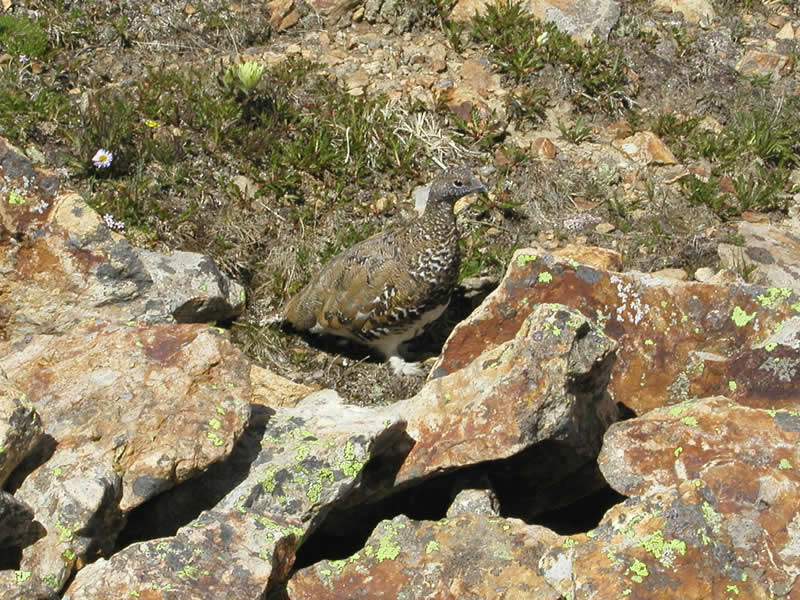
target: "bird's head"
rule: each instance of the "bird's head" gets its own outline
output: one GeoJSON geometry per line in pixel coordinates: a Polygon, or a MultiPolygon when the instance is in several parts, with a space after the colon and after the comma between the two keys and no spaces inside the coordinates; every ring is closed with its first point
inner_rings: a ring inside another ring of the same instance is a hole
{"type": "Polygon", "coordinates": [[[489,189],[466,168],[452,168],[444,171],[433,181],[430,187],[428,199],[434,201],[454,203],[460,198],[471,193],[486,193],[489,189]]]}

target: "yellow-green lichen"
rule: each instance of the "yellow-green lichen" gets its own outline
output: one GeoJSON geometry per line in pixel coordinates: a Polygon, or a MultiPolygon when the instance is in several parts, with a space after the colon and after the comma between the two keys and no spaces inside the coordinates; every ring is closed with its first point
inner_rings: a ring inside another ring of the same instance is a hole
{"type": "Polygon", "coordinates": [[[774,342],[770,342],[766,344],[765,343],[764,348],[767,352],[771,352],[776,348],[778,344],[774,342]]]}
{"type": "Polygon", "coordinates": [[[631,577],[632,580],[637,583],[642,583],[643,579],[649,575],[648,569],[645,563],[635,558],[633,562],[629,567],[628,571],[634,573],[631,577]]]}
{"type": "Polygon", "coordinates": [[[736,306],[732,311],[731,318],[734,322],[737,327],[742,327],[746,325],[756,317],[756,312],[749,314],[740,307],[736,306]]]}
{"type": "Polygon", "coordinates": [[[731,380],[729,381],[728,382],[728,387],[731,392],[735,392],[737,390],[738,386],[736,382],[732,380],[731,380]]]}
{"type": "Polygon", "coordinates": [[[675,554],[685,555],[686,551],[686,544],[678,538],[666,540],[661,530],[657,530],[642,540],[641,545],[644,549],[665,566],[668,567],[672,565],[675,554]]]}
{"type": "Polygon", "coordinates": [[[26,202],[25,198],[15,190],[10,190],[8,198],[8,203],[11,205],[20,205],[26,202]]]}
{"type": "Polygon", "coordinates": [[[219,430],[222,426],[221,421],[215,418],[213,418],[208,421],[209,426],[213,429],[215,430],[219,430]]]}
{"type": "Polygon", "coordinates": [[[190,565],[184,565],[182,569],[177,573],[177,577],[181,579],[186,579],[197,580],[199,577],[201,571],[198,566],[190,565]]]}
{"type": "Polygon", "coordinates": [[[690,426],[695,427],[698,425],[698,420],[694,417],[691,416],[687,416],[680,419],[681,422],[686,425],[690,426]]]}
{"type": "Polygon", "coordinates": [[[759,295],[756,299],[761,305],[761,306],[770,308],[775,306],[778,301],[787,299],[791,296],[792,292],[789,288],[769,288],[766,294],[759,295]]]}
{"type": "Polygon", "coordinates": [[[708,501],[703,501],[700,508],[703,514],[704,520],[710,525],[715,525],[719,523],[721,519],[721,517],[709,503],[708,501]]]}
{"type": "Polygon", "coordinates": [[[397,529],[406,527],[402,524],[394,526],[390,523],[385,526],[385,532],[379,539],[379,546],[375,556],[378,562],[382,562],[385,560],[393,560],[399,555],[401,548],[394,538],[397,536],[397,529]]]}
{"type": "Polygon", "coordinates": [[[59,579],[57,575],[52,573],[46,575],[42,578],[42,582],[49,587],[54,590],[58,589],[59,585],[59,579]]]}
{"type": "Polygon", "coordinates": [[[18,570],[15,573],[15,581],[19,584],[23,583],[28,580],[32,575],[32,571],[18,570]]]}
{"type": "Polygon", "coordinates": [[[791,470],[793,467],[789,460],[785,458],[784,458],[780,460],[778,465],[778,469],[783,470],[791,470]]]}
{"type": "Polygon", "coordinates": [[[653,340],[649,339],[645,339],[644,341],[644,345],[647,346],[654,346],[655,344],[655,342],[653,340]]]}
{"type": "Polygon", "coordinates": [[[439,551],[440,547],[439,543],[434,540],[430,540],[426,545],[425,551],[427,555],[428,554],[439,551]]]}
{"type": "Polygon", "coordinates": [[[534,254],[520,254],[517,258],[517,264],[519,268],[524,267],[527,263],[537,260],[537,256],[534,254]]]}
{"type": "Polygon", "coordinates": [[[72,540],[74,534],[73,530],[59,521],[56,521],[55,527],[59,533],[58,542],[60,543],[64,543],[72,540]]]}
{"type": "Polygon", "coordinates": [[[224,440],[217,434],[213,432],[208,432],[207,437],[213,445],[218,447],[224,445],[224,440]]]}
{"type": "Polygon", "coordinates": [[[267,469],[259,480],[259,482],[267,492],[272,493],[274,492],[276,486],[276,482],[274,477],[275,473],[279,470],[279,467],[272,467],[267,469]]]}
{"type": "Polygon", "coordinates": [[[564,549],[568,549],[578,544],[578,541],[572,538],[568,538],[563,542],[562,546],[564,549]]]}
{"type": "Polygon", "coordinates": [[[537,279],[538,283],[548,283],[552,282],[553,278],[552,274],[546,271],[543,271],[538,274],[537,279]]]}
{"type": "Polygon", "coordinates": [[[345,476],[350,477],[355,477],[360,472],[364,465],[364,462],[357,459],[356,450],[356,446],[349,440],[345,443],[344,450],[344,459],[340,464],[340,469],[345,476]]]}
{"type": "Polygon", "coordinates": [[[682,454],[683,450],[683,448],[681,447],[677,447],[673,452],[674,456],[677,458],[682,454]]]}

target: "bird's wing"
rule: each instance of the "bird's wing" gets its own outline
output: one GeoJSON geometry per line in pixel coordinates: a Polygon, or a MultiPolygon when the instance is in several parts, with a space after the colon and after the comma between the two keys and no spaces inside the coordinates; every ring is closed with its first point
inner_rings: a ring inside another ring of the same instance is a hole
{"type": "Polygon", "coordinates": [[[425,303],[431,286],[410,276],[408,261],[402,256],[399,231],[395,230],[368,239],[352,247],[329,261],[317,276],[287,307],[287,318],[297,326],[308,329],[318,324],[324,328],[335,330],[346,330],[356,335],[369,333],[371,329],[401,323],[405,314],[398,308],[409,307],[408,316],[413,319],[415,308],[425,303]]]}

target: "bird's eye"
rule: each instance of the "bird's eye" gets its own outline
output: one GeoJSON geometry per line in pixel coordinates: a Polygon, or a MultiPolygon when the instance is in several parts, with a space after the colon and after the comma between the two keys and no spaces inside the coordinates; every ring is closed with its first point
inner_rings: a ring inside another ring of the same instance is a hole
{"type": "Polygon", "coordinates": [[[463,182],[460,180],[454,180],[453,183],[454,186],[459,188],[463,186],[463,182]]]}

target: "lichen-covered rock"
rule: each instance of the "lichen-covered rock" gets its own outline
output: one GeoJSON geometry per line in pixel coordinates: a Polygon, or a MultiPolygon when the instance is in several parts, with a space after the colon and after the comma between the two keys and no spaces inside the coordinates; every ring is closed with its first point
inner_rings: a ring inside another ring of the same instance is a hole
{"type": "Polygon", "coordinates": [[[210,257],[181,251],[166,255],[132,247],[124,238],[108,228],[105,222],[74,192],[61,188],[55,176],[34,166],[21,152],[0,138],[0,190],[6,192],[0,206],[0,296],[4,300],[0,310],[0,341],[33,334],[65,332],[76,322],[90,317],[122,322],[201,322],[233,318],[244,308],[244,289],[220,273],[210,257]]]}
{"type": "Polygon", "coordinates": [[[642,417],[618,423],[609,428],[599,460],[601,469],[613,488],[631,498],[610,510],[595,530],[572,537],[543,557],[538,567],[560,593],[587,600],[612,598],[663,599],[710,598],[795,599],[800,561],[800,513],[796,502],[800,491],[800,415],[796,411],[764,410],[741,406],[721,396],[654,410],[642,417]]]}
{"type": "Polygon", "coordinates": [[[386,452],[393,453],[398,443],[407,452],[403,421],[387,419],[384,415],[367,408],[344,405],[334,392],[314,393],[293,408],[278,408],[268,417],[261,443],[261,450],[253,462],[246,478],[214,507],[183,528],[173,537],[132,544],[107,560],[99,561],[78,572],[65,597],[73,600],[103,597],[126,597],[130,590],[153,599],[230,597],[235,598],[261,598],[271,586],[285,580],[294,561],[295,549],[333,506],[347,498],[360,482],[362,469],[369,460],[386,452]]]}
{"type": "Polygon", "coordinates": [[[466,514],[436,522],[415,522],[402,515],[380,523],[361,550],[347,559],[322,561],[295,574],[288,584],[288,593],[291,600],[398,598],[423,598],[481,600],[495,598],[527,598],[539,600],[557,600],[562,597],[536,571],[535,567],[542,553],[562,538],[546,528],[528,525],[518,520],[466,514]]]}
{"type": "Polygon", "coordinates": [[[53,589],[45,585],[36,575],[29,571],[21,570],[2,570],[0,573],[0,596],[5,600],[55,600],[59,597],[53,589]]]}
{"type": "Polygon", "coordinates": [[[0,344],[0,367],[40,413],[50,455],[22,483],[15,495],[33,508],[37,520],[48,530],[46,536],[24,550],[21,567],[60,587],[74,568],[110,549],[122,524],[122,514],[228,456],[249,418],[248,362],[217,330],[201,325],[165,325],[137,327],[95,322],[82,325],[61,336],[41,335],[12,343],[0,344]]]}
{"type": "Polygon", "coordinates": [[[30,405],[23,402],[24,395],[21,391],[10,384],[4,372],[0,368],[0,487],[4,484],[10,474],[36,445],[41,438],[42,434],[40,419],[34,408],[30,405]]]}
{"type": "Polygon", "coordinates": [[[601,270],[530,249],[517,251],[501,284],[469,318],[458,325],[451,335],[433,373],[453,373],[471,363],[481,352],[511,339],[536,305],[555,302],[571,306],[597,322],[604,332],[619,343],[618,360],[608,387],[613,397],[639,414],[660,406],[677,403],[689,398],[723,394],[740,403],[765,408],[794,406],[800,377],[800,297],[788,288],[767,288],[751,285],[668,281],[638,272],[624,273],[601,270]]]}
{"type": "Polygon", "coordinates": [[[240,598],[244,600],[262,598],[271,577],[279,580],[285,577],[293,562],[297,535],[295,526],[263,518],[260,522],[244,512],[234,511],[208,511],[178,531],[176,536],[136,543],[115,554],[109,560],[101,559],[79,571],[64,595],[64,600],[95,600],[99,598],[146,598],[150,600],[201,598],[240,598]]]}
{"type": "Polygon", "coordinates": [[[499,492],[513,488],[518,502],[525,505],[526,514],[551,508],[553,502],[564,503],[570,500],[561,489],[550,497],[550,490],[595,458],[607,427],[617,417],[617,409],[605,391],[615,356],[616,344],[579,312],[561,305],[539,305],[523,319],[510,339],[471,358],[468,365],[446,376],[432,380],[413,398],[397,403],[387,409],[388,414],[402,415],[408,422],[408,433],[415,442],[395,478],[396,485],[419,481],[424,478],[491,460],[504,459],[528,453],[511,472],[504,476],[499,469],[488,475],[499,492]]]}
{"type": "MultiPolygon", "coordinates": [[[[787,288],[800,295],[800,226],[776,225],[765,223],[754,223],[743,221],[737,224],[738,233],[743,237],[744,243],[741,247],[728,244],[719,244],[718,251],[722,265],[731,270],[744,268],[751,269],[750,277],[752,281],[766,287],[787,288]]],[[[793,221],[787,221],[790,225],[793,221]]]]}

